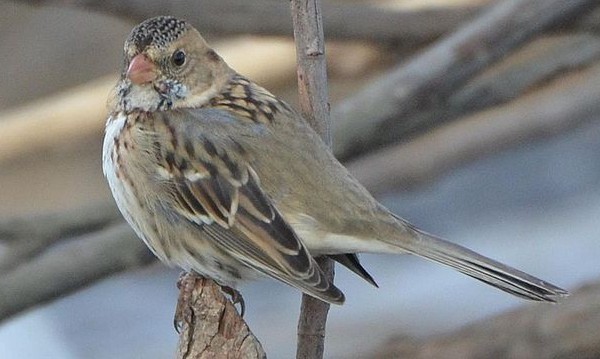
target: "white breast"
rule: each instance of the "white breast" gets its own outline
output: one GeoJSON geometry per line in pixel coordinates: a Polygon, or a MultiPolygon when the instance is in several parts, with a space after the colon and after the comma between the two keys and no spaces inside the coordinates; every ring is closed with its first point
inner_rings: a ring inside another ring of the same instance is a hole
{"type": "Polygon", "coordinates": [[[126,115],[122,113],[118,113],[117,115],[108,119],[106,125],[103,146],[103,171],[108,183],[116,203],[121,213],[139,237],[143,239],[147,244],[146,237],[139,225],[132,214],[140,210],[137,201],[134,197],[133,191],[127,183],[118,178],[117,173],[117,168],[118,164],[115,162],[117,158],[116,148],[115,144],[125,125],[127,119],[126,115]]]}
{"type": "Polygon", "coordinates": [[[121,132],[126,122],[126,115],[122,113],[119,113],[115,116],[109,117],[106,123],[104,140],[103,145],[103,171],[112,189],[114,183],[118,181],[115,170],[115,166],[112,155],[115,149],[115,140],[121,132]]]}
{"type": "Polygon", "coordinates": [[[125,187],[125,184],[117,176],[117,163],[115,163],[117,156],[115,144],[122,130],[126,123],[127,116],[123,113],[119,113],[113,117],[112,116],[107,120],[103,145],[103,171],[116,202],[123,215],[127,217],[129,215],[127,207],[128,206],[127,199],[131,194],[129,189],[125,187]]]}

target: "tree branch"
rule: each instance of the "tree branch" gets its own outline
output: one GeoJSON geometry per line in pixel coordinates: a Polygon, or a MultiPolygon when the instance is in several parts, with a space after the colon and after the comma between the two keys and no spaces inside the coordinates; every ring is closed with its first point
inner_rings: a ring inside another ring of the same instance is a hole
{"type": "Polygon", "coordinates": [[[482,15],[439,42],[426,51],[386,74],[335,108],[332,114],[334,128],[333,132],[340,135],[335,137],[334,150],[340,158],[346,159],[368,149],[376,148],[399,139],[405,139],[417,132],[439,124],[444,118],[419,118],[416,114],[444,103],[450,95],[485,68],[536,35],[548,29],[564,23],[598,6],[598,2],[593,0],[575,0],[566,2],[562,0],[507,0],[501,2],[482,15]]]}
{"type": "Polygon", "coordinates": [[[190,298],[191,322],[184,322],[180,335],[176,358],[247,358],[251,359],[266,358],[266,355],[260,343],[243,320],[232,303],[224,297],[218,284],[209,279],[197,278],[190,298]]]}
{"type": "Polygon", "coordinates": [[[304,117],[327,144],[331,146],[331,135],[329,113],[329,107],[324,37],[321,15],[321,0],[298,1],[291,0],[291,11],[293,19],[294,35],[296,46],[298,86],[300,109],[304,117]]]}
{"type": "MultiPolygon", "coordinates": [[[[325,143],[331,146],[331,138],[324,39],[320,0],[292,0],[290,3],[293,22],[298,68],[297,66],[300,107],[302,114],[321,137],[325,143]]],[[[323,357],[326,324],[329,308],[329,304],[303,293],[298,329],[298,340],[296,357],[302,359],[319,359],[323,357]]],[[[332,260],[325,257],[317,258],[318,264],[325,274],[326,278],[332,282],[334,277],[334,265],[332,260]]]]}
{"type": "Polygon", "coordinates": [[[428,358],[469,359],[494,357],[503,358],[600,358],[600,341],[598,335],[600,331],[600,283],[596,282],[580,288],[559,305],[528,305],[520,309],[478,322],[451,333],[424,340],[402,337],[390,340],[373,358],[407,358],[424,359],[428,358]]]}

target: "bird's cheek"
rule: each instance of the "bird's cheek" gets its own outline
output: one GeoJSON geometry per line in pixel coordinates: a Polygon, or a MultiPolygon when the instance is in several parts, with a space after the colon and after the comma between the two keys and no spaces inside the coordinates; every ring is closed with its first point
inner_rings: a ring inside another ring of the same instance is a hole
{"type": "Polygon", "coordinates": [[[122,109],[126,111],[140,110],[147,111],[156,110],[159,106],[162,100],[162,96],[155,91],[152,87],[146,86],[128,85],[130,86],[125,87],[120,97],[120,104],[122,109]]]}

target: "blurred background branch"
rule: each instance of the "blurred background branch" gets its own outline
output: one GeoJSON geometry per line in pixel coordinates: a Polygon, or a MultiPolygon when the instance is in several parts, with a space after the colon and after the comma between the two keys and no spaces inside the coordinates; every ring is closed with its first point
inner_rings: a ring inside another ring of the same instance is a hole
{"type": "Polygon", "coordinates": [[[0,264],[0,271],[6,271],[14,268],[38,254],[57,242],[65,240],[84,234],[99,231],[113,224],[122,223],[122,218],[114,204],[101,204],[99,205],[58,214],[40,215],[30,218],[21,218],[3,219],[0,223],[0,236],[3,249],[0,264]]]}
{"type": "Polygon", "coordinates": [[[570,295],[568,300],[557,306],[535,306],[531,305],[482,321],[478,322],[456,331],[424,340],[402,337],[390,339],[373,357],[377,358],[408,358],[423,359],[427,358],[472,359],[492,356],[502,358],[595,358],[600,351],[600,342],[597,337],[600,326],[600,282],[588,283],[570,295]]]}
{"type": "MultiPolygon", "coordinates": [[[[105,278],[110,275],[142,266],[154,261],[154,257],[143,243],[139,241],[129,226],[124,223],[118,223],[103,230],[87,234],[79,235],[55,248],[49,248],[38,256],[18,265],[14,268],[2,272],[0,276],[0,284],[2,291],[0,298],[0,320],[6,319],[33,306],[38,305],[63,296],[105,278]]],[[[37,239],[29,237],[24,241],[37,239]]]]}
{"type": "MultiPolygon", "coordinates": [[[[22,2],[34,5],[67,6],[83,8],[106,13],[137,22],[162,14],[169,14],[187,19],[203,34],[242,34],[292,36],[293,32],[292,25],[289,19],[289,5],[285,2],[274,0],[221,0],[185,1],[172,2],[157,0],[144,1],[136,0],[126,2],[115,0],[106,1],[94,0],[22,0],[22,2]]],[[[467,18],[472,17],[480,11],[481,6],[472,6],[426,9],[422,10],[394,10],[359,4],[325,3],[323,10],[323,20],[329,39],[340,39],[364,40],[380,42],[392,42],[403,46],[420,44],[431,41],[454,28],[467,18]]]]}
{"type": "Polygon", "coordinates": [[[371,148],[409,138],[417,132],[423,132],[444,122],[444,105],[452,94],[475,76],[526,42],[551,27],[566,23],[598,6],[594,0],[578,0],[566,2],[559,0],[508,0],[500,2],[477,18],[407,62],[400,65],[354,95],[344,100],[332,113],[335,135],[334,150],[338,157],[345,159],[371,148]],[[424,110],[434,116],[422,116],[424,110]]]}
{"type": "MultiPolygon", "coordinates": [[[[380,194],[388,192],[396,188],[408,188],[420,186],[463,164],[516,145],[528,143],[537,139],[560,134],[594,120],[600,111],[600,88],[597,84],[600,79],[600,65],[596,64],[553,81],[549,80],[542,89],[525,95],[519,100],[507,106],[499,106],[464,117],[459,121],[439,126],[422,136],[408,142],[393,145],[364,155],[348,163],[348,168],[371,192],[380,194]]],[[[513,75],[503,73],[488,80],[491,87],[503,83],[498,78],[513,75]]],[[[488,93],[505,95],[510,98],[515,88],[505,92],[493,90],[488,93]]],[[[483,89],[480,93],[483,98],[487,92],[483,89]]],[[[467,103],[472,106],[478,103],[473,101],[467,103]]],[[[496,103],[492,95],[487,98],[496,103]]],[[[528,77],[523,74],[521,78],[528,77]]]]}

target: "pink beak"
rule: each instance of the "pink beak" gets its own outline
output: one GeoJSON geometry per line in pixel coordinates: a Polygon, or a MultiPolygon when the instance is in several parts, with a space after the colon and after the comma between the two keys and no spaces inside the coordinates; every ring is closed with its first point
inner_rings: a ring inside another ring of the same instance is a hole
{"type": "Polygon", "coordinates": [[[134,84],[140,85],[152,82],[157,77],[155,65],[143,54],[137,54],[131,61],[128,68],[126,75],[134,84]]]}

